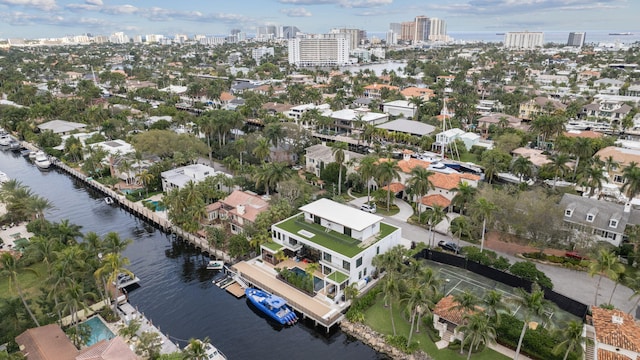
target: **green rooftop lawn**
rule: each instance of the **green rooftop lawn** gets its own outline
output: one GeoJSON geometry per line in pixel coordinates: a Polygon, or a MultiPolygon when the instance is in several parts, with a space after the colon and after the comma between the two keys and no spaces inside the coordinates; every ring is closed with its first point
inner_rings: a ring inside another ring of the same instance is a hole
{"type": "MultiPolygon", "coordinates": [[[[276,225],[279,228],[301,237],[318,245],[337,252],[347,257],[352,258],[362,252],[365,248],[358,246],[361,242],[350,237],[332,230],[327,232],[325,228],[317,224],[304,222],[304,215],[299,215],[276,225]],[[310,239],[298,234],[300,230],[306,230],[316,235],[310,239]]],[[[373,244],[387,236],[398,228],[384,223],[380,223],[380,233],[376,237],[376,241],[371,242],[369,246],[373,244]]]]}
{"type": "Polygon", "coordinates": [[[261,245],[264,246],[264,247],[275,252],[276,252],[283,247],[281,244],[278,244],[270,241],[261,245]]]}
{"type": "Polygon", "coordinates": [[[334,271],[325,278],[327,278],[339,284],[340,284],[347,280],[348,278],[348,276],[338,271],[334,271]]]}

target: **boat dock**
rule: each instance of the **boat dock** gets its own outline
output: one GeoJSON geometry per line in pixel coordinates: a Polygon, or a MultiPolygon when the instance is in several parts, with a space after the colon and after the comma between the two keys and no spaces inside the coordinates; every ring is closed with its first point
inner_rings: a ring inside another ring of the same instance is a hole
{"type": "Polygon", "coordinates": [[[235,282],[226,287],[226,291],[230,293],[236,297],[237,298],[241,298],[246,295],[245,294],[244,288],[237,282],[235,282]]]}
{"type": "Polygon", "coordinates": [[[139,320],[141,325],[136,334],[139,335],[145,332],[150,332],[158,334],[161,340],[161,347],[160,354],[170,354],[181,350],[180,348],[169,339],[169,336],[162,333],[159,327],[154,326],[152,322],[144,316],[144,314],[137,311],[137,309],[127,302],[126,302],[118,306],[121,319],[121,322],[116,323],[116,327],[123,327],[131,321],[136,319],[139,320]]]}
{"type": "Polygon", "coordinates": [[[344,316],[341,312],[347,309],[346,304],[337,305],[333,300],[319,294],[312,297],[277,279],[275,270],[261,262],[251,260],[237,263],[233,267],[240,279],[248,285],[254,287],[259,288],[268,292],[286,299],[289,305],[304,318],[312,319],[316,325],[320,325],[325,328],[327,332],[335,325],[339,323],[344,316]]]}
{"type": "MultiPolygon", "coordinates": [[[[129,200],[122,194],[101,183],[77,170],[72,168],[56,158],[51,158],[52,165],[70,175],[74,178],[82,182],[94,190],[113,200],[113,204],[117,205],[135,216],[148,222],[165,232],[173,234],[182,240],[188,242],[201,251],[229,263],[232,259],[225,253],[210,246],[207,240],[196,235],[189,233],[174,225],[167,219],[159,215],[154,211],[137,202],[133,202],[129,200]]],[[[23,142],[23,145],[33,147],[30,143],[23,142]]]]}

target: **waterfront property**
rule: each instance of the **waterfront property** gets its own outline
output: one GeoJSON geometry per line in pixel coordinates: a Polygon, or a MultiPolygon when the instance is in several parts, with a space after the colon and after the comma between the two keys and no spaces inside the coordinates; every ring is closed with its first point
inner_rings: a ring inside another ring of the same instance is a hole
{"type": "MultiPolygon", "coordinates": [[[[167,192],[174,189],[179,189],[186,185],[187,183],[192,181],[196,183],[203,181],[206,177],[215,176],[222,173],[225,176],[230,177],[232,176],[215,170],[215,169],[209,166],[201,164],[193,164],[162,172],[161,174],[162,182],[162,188],[164,192],[167,192]]],[[[217,190],[229,191],[229,188],[220,183],[217,186],[217,190]]]]}
{"type": "Polygon", "coordinates": [[[250,191],[245,191],[235,190],[225,198],[207,206],[208,221],[213,222],[218,220],[229,224],[230,231],[234,234],[242,233],[245,227],[254,223],[258,215],[269,209],[269,202],[264,198],[250,191]]]}
{"type": "Polygon", "coordinates": [[[401,238],[401,229],[382,222],[383,218],[327,199],[321,199],[300,208],[302,212],[272,226],[272,239],[276,246],[262,246],[262,256],[265,261],[273,261],[276,247],[281,248],[287,254],[319,263],[321,273],[325,275],[323,288],[327,294],[337,298],[341,297],[346,286],[366,279],[375,271],[372,262],[373,258],[398,244],[401,238]]]}

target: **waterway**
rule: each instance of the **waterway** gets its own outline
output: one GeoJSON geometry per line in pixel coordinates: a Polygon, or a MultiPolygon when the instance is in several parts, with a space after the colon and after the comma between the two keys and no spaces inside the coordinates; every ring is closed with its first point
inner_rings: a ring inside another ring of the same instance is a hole
{"type": "MultiPolygon", "coordinates": [[[[26,159],[9,151],[0,151],[0,171],[30,187],[33,192],[45,197],[56,207],[46,213],[47,220],[54,221],[65,219],[82,226],[82,232],[95,231],[99,236],[115,230],[123,238],[129,238],[133,241],[123,254],[131,260],[130,268],[141,280],[141,287],[130,293],[129,302],[143,313],[166,334],[175,339],[203,338],[207,337],[231,359],[387,359],[384,355],[377,353],[363,343],[337,330],[328,335],[311,324],[300,323],[292,327],[282,328],[274,326],[249,307],[245,299],[238,299],[211,284],[214,272],[206,270],[207,259],[190,246],[176,240],[115,206],[106,204],[101,195],[86,188],[83,184],[56,170],[40,171],[26,159]]],[[[176,341],[184,348],[185,342],[176,341]]]]}

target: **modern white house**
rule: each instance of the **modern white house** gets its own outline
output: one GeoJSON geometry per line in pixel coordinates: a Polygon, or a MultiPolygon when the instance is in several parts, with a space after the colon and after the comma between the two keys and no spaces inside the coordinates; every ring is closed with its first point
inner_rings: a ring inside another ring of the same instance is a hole
{"type": "Polygon", "coordinates": [[[394,100],[396,101],[387,102],[383,104],[383,112],[384,112],[392,116],[414,117],[417,109],[415,104],[413,104],[409,101],[405,100],[394,100]]]}
{"type": "MultiPolygon", "coordinates": [[[[163,192],[167,192],[171,190],[181,188],[190,182],[198,183],[206,178],[222,174],[227,177],[231,178],[231,175],[217,171],[209,166],[201,164],[193,164],[162,172],[161,175],[163,192]]],[[[222,184],[218,184],[218,190],[228,191],[230,189],[222,184]]]]}
{"type": "Polygon", "coordinates": [[[383,222],[383,218],[328,199],[321,199],[299,208],[301,212],[272,226],[272,239],[275,244],[261,246],[263,256],[282,250],[289,254],[311,259],[318,262],[324,278],[324,288],[338,297],[349,284],[365,284],[368,277],[375,271],[372,261],[375,256],[384,253],[401,242],[401,229],[383,222]]]}

